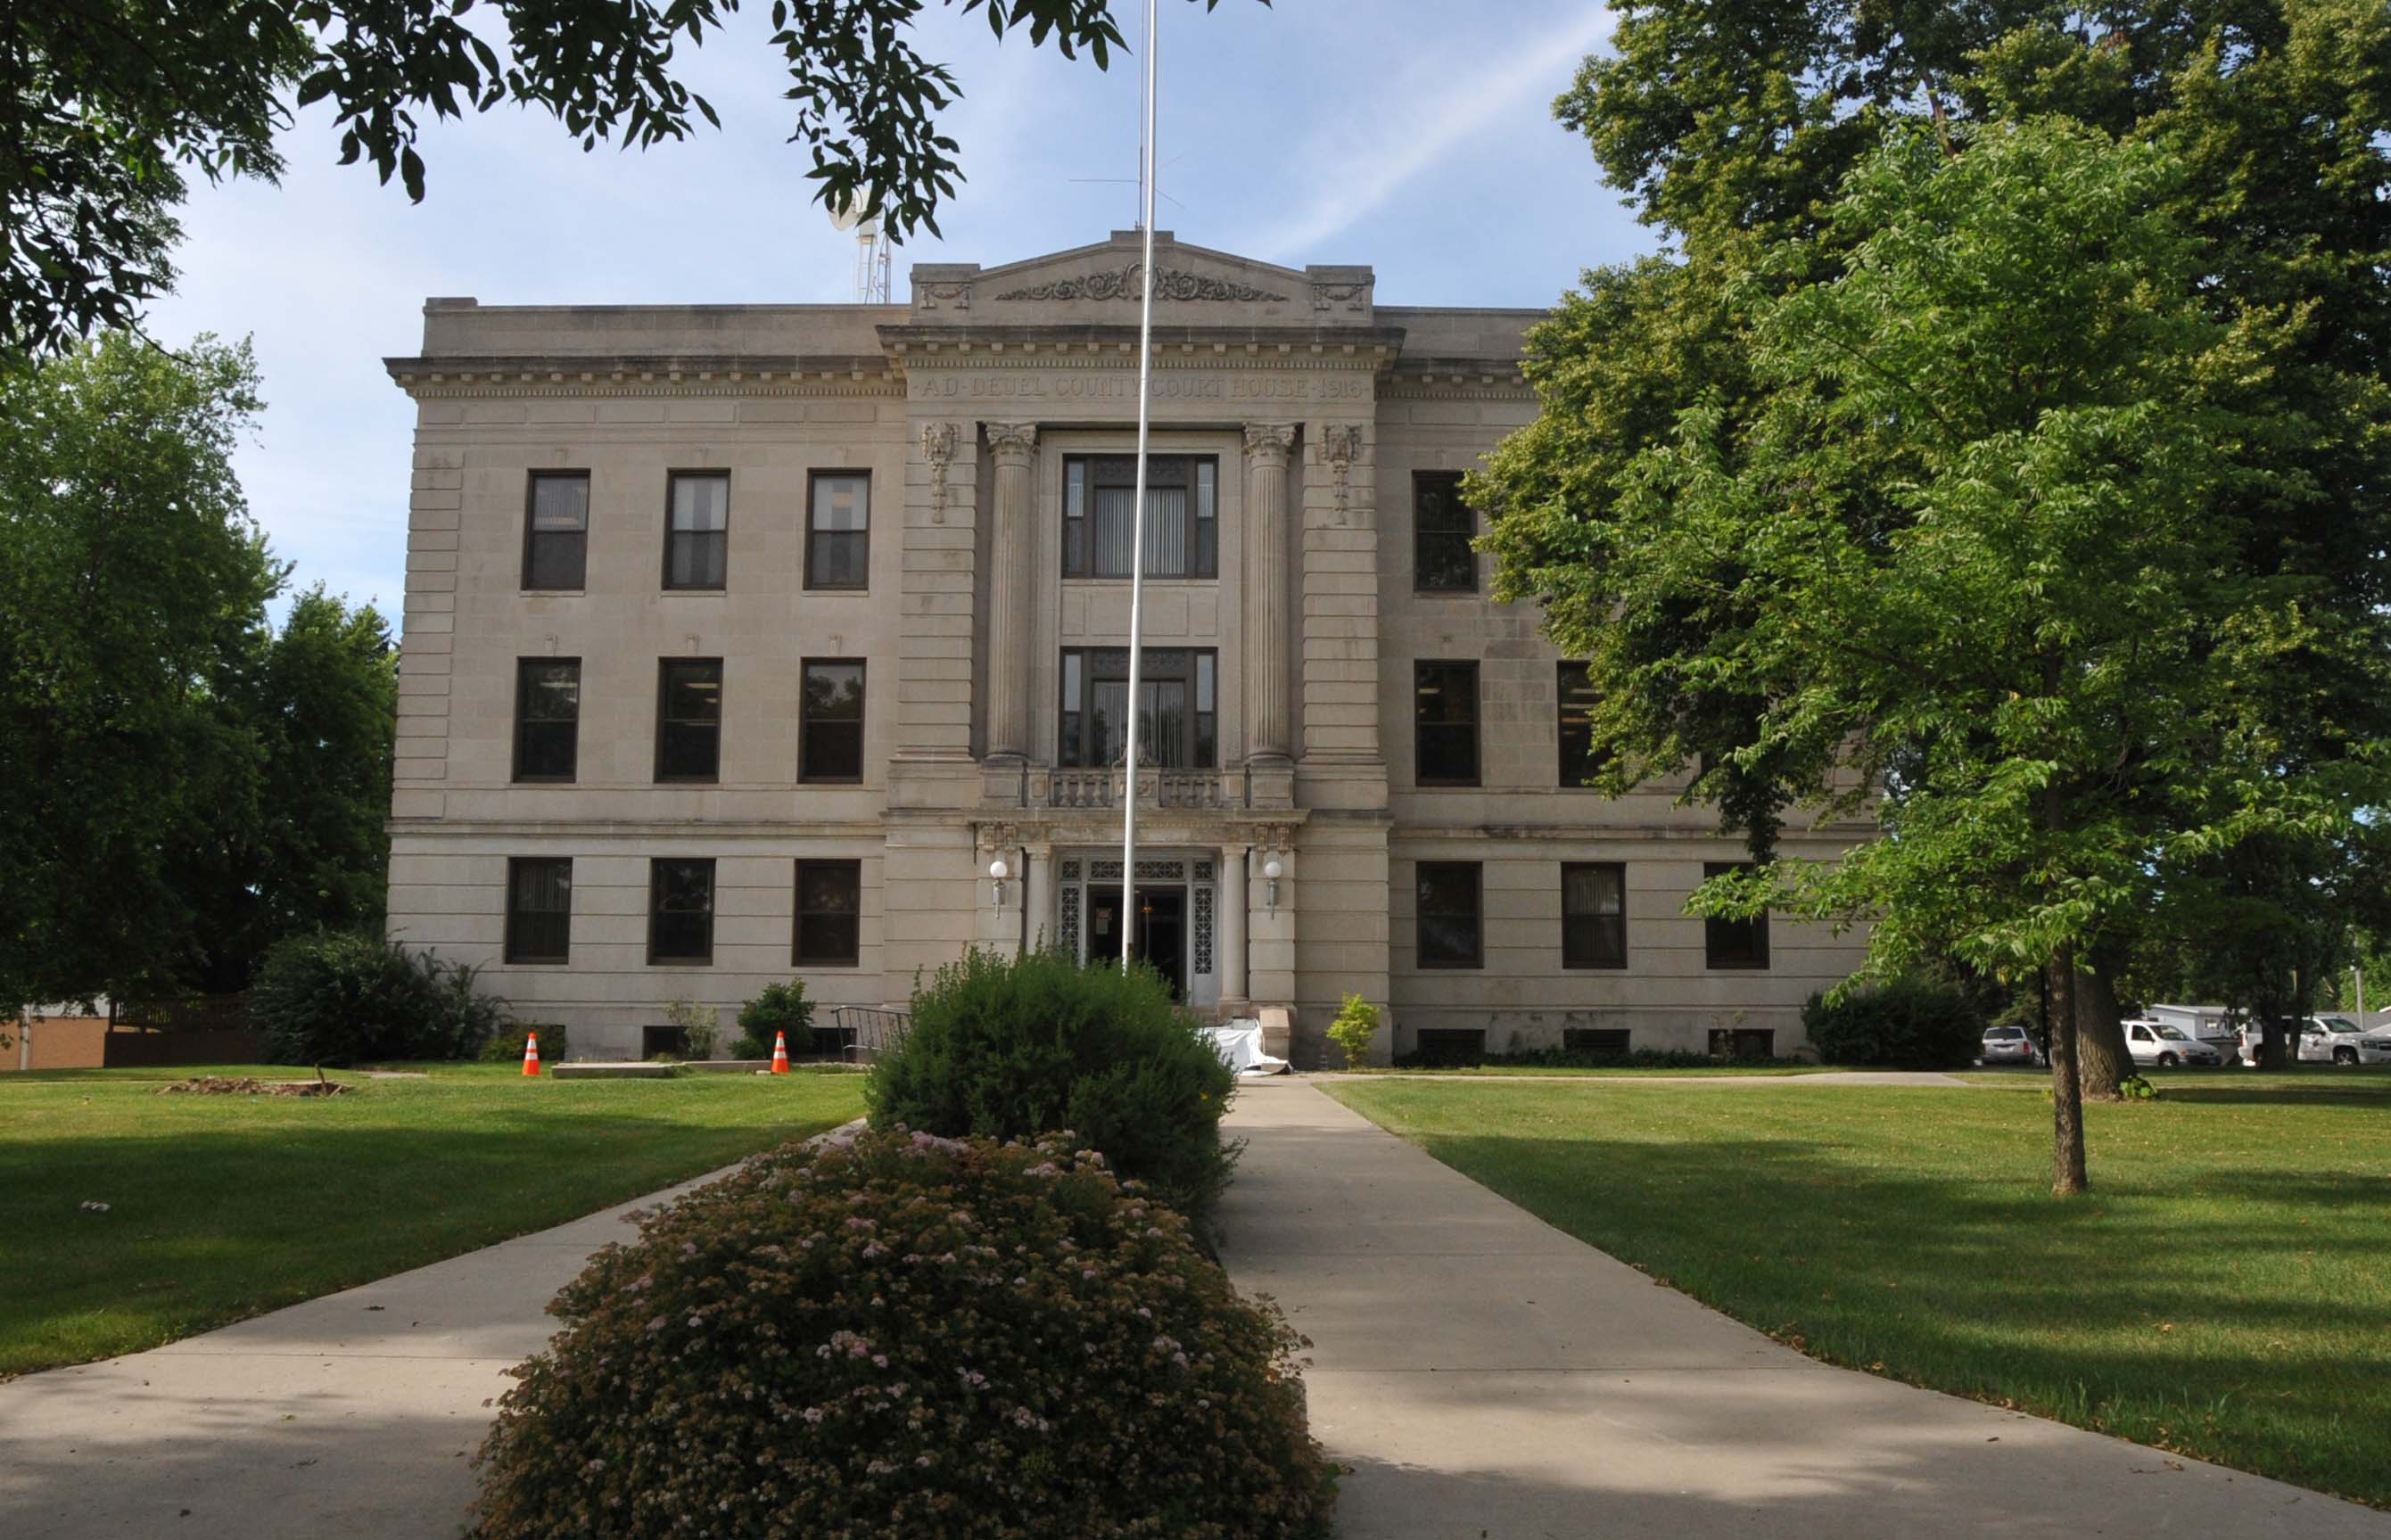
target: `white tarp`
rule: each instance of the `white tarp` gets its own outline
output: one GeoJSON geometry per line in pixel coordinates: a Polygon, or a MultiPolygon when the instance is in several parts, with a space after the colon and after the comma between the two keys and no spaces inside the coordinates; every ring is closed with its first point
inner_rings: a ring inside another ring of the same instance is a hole
{"type": "Polygon", "coordinates": [[[1262,1029],[1259,1019],[1238,1018],[1221,1025],[1202,1029],[1204,1034],[1211,1042],[1215,1050],[1235,1073],[1242,1075],[1267,1075],[1286,1073],[1291,1068],[1287,1061],[1268,1055],[1262,1052],[1262,1029]]]}

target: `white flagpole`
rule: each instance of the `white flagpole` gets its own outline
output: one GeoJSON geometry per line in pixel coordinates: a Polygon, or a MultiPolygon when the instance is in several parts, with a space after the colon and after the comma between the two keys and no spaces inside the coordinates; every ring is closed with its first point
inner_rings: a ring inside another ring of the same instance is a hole
{"type": "Polygon", "coordinates": [[[1157,0],[1146,0],[1140,182],[1142,201],[1141,323],[1140,328],[1137,453],[1133,497],[1125,774],[1126,788],[1123,841],[1122,968],[1131,961],[1130,939],[1139,916],[1136,895],[1136,822],[1139,782],[1139,738],[1143,573],[1151,398],[1155,209],[1154,205],[1157,30],[1157,0]]]}

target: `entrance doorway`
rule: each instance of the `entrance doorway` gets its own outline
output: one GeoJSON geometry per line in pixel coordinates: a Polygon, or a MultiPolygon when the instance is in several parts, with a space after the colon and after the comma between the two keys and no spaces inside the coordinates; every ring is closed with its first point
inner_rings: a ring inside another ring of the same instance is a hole
{"type": "Polygon", "coordinates": [[[1131,959],[1148,964],[1167,980],[1174,999],[1186,998],[1188,933],[1185,888],[1179,886],[1139,888],[1139,913],[1125,923],[1122,888],[1116,886],[1092,886],[1088,890],[1089,930],[1087,954],[1089,962],[1119,957],[1124,936],[1128,938],[1131,959]]]}

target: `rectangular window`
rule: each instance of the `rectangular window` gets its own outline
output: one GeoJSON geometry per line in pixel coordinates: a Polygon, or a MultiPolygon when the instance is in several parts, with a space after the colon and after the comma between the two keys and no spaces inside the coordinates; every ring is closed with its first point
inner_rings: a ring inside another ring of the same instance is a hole
{"type": "Polygon", "coordinates": [[[1590,681],[1588,664],[1565,660],[1557,664],[1557,733],[1559,748],[1558,786],[1567,789],[1585,787],[1608,763],[1608,756],[1598,753],[1595,746],[1593,718],[1596,697],[1590,681]]]}
{"type": "Polygon", "coordinates": [[[1480,781],[1479,738],[1477,714],[1479,668],[1477,663],[1422,661],[1415,664],[1415,779],[1417,785],[1477,785],[1480,781]]]}
{"type": "Polygon", "coordinates": [[[588,472],[534,472],[529,477],[522,588],[527,590],[578,590],[584,587],[588,521],[589,478],[588,472]]]}
{"type": "Polygon", "coordinates": [[[801,966],[854,966],[859,963],[860,861],[802,861],[796,863],[794,963],[801,966]]]}
{"type": "Polygon", "coordinates": [[[1774,1057],[1774,1030],[1767,1029],[1713,1029],[1708,1030],[1708,1050],[1712,1057],[1741,1059],[1767,1059],[1774,1057]]]}
{"type": "MultiPolygon", "coordinates": [[[[1140,675],[1140,763],[1169,769],[1210,769],[1217,764],[1217,654],[1211,650],[1149,648],[1143,650],[1140,675]]],[[[1067,649],[1063,653],[1058,763],[1070,768],[1105,768],[1121,763],[1126,753],[1128,654],[1127,649],[1067,649]]]]}
{"type": "Polygon", "coordinates": [[[668,479],[669,495],[664,587],[669,589],[720,590],[726,586],[728,507],[730,480],[728,472],[672,472],[668,479]]]}
{"type": "MultiPolygon", "coordinates": [[[[1218,548],[1217,463],[1210,457],[1149,456],[1144,535],[1145,576],[1210,578],[1217,576],[1218,548]]],[[[1126,577],[1130,576],[1136,463],[1135,456],[1069,456],[1065,462],[1064,576],[1070,577],[1126,577]]]]}
{"type": "Polygon", "coordinates": [[[710,859],[652,859],[648,957],[649,964],[711,964],[712,958],[716,862],[710,859]]]}
{"type": "Polygon", "coordinates": [[[1416,925],[1417,965],[1423,968],[1477,968],[1482,966],[1481,865],[1475,862],[1420,862],[1416,864],[1416,925]]]}
{"type": "Polygon", "coordinates": [[[1561,867],[1563,966],[1570,968],[1625,968],[1624,865],[1618,863],[1567,863],[1561,867]]]}
{"type": "MultiPolygon", "coordinates": [[[[1740,969],[1762,970],[1769,968],[1769,934],[1767,914],[1764,912],[1747,920],[1710,917],[1705,919],[1706,965],[1712,969],[1740,969]]],[[[1705,880],[1750,867],[1748,863],[1705,863],[1705,880]]]]}
{"type": "Polygon", "coordinates": [[[1570,1054],[1601,1058],[1627,1058],[1632,1052],[1631,1031],[1623,1029],[1585,1029],[1565,1028],[1562,1034],[1564,1050],[1570,1054]]]}
{"type": "Polygon", "coordinates": [[[816,472],[809,480],[809,510],[806,553],[806,587],[811,589],[861,589],[868,586],[869,527],[871,477],[866,472],[816,472]]]}
{"type": "Polygon", "coordinates": [[[1457,472],[1419,472],[1415,474],[1415,587],[1418,592],[1474,592],[1477,587],[1475,555],[1470,544],[1475,533],[1475,515],[1461,497],[1462,476],[1457,472]]]}
{"type": "Polygon", "coordinates": [[[807,782],[859,782],[863,777],[865,691],[865,663],[861,660],[807,660],[803,666],[799,780],[807,782]]]}
{"type": "Polygon", "coordinates": [[[723,673],[723,662],[718,659],[666,659],[660,662],[656,761],[655,777],[659,782],[715,782],[718,776],[723,673]]]}
{"type": "Polygon", "coordinates": [[[569,962],[572,873],[572,860],[516,858],[509,861],[504,959],[508,964],[563,964],[569,962]]]}
{"type": "Polygon", "coordinates": [[[577,732],[580,662],[578,658],[526,658],[518,660],[513,777],[516,782],[571,783],[577,774],[577,732]]]}

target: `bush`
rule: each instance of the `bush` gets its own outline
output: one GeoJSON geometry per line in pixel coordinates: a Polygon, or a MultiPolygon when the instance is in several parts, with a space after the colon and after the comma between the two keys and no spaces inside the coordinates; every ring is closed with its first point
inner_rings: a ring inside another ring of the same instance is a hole
{"type": "Polygon", "coordinates": [[[775,1033],[785,1033],[792,1054],[809,1053],[813,1003],[807,999],[802,979],[769,985],[742,1007],[735,1020],[743,1033],[730,1052],[732,1058],[762,1059],[770,1057],[775,1033]]]}
{"type": "Polygon", "coordinates": [[[1232,1540],[1325,1535],[1331,1471],[1309,1433],[1294,1353],[1302,1344],[1270,1304],[1243,1301],[1190,1241],[1185,1224],[1063,1133],[1029,1147],[895,1132],[866,1133],[850,1147],[784,1146],[644,1219],[638,1241],[603,1249],[550,1308],[565,1324],[548,1350],[521,1367],[477,1460],[481,1540],[669,1534],[1012,1537],[1209,1536],[1232,1540]]]}
{"type": "Polygon", "coordinates": [[[1897,978],[1879,986],[1852,989],[1837,1001],[1815,994],[1803,1006],[1802,1022],[1825,1063],[1903,1069],[1945,1069],[1967,1066],[1981,1055],[1984,1020],[1965,993],[1954,987],[1929,979],[1897,978]]]}
{"type": "Polygon", "coordinates": [[[677,998],[667,1003],[665,1011],[667,1024],[676,1029],[680,1048],[679,1056],[696,1061],[711,1060],[715,1055],[719,1034],[719,1012],[716,1008],[698,1005],[684,999],[677,998]]]}
{"type": "Polygon", "coordinates": [[[503,1002],[474,991],[476,970],[371,936],[351,933],[320,933],[279,941],[265,954],[249,1001],[252,1021],[266,1037],[276,1062],[340,1066],[375,1060],[472,1058],[509,1020],[503,1002]]]}
{"type": "Polygon", "coordinates": [[[1365,1065],[1380,1022],[1380,1012],[1356,993],[1346,996],[1338,1015],[1326,1029],[1326,1036],[1341,1050],[1343,1065],[1350,1068],[1365,1065]]]}
{"type": "Polygon", "coordinates": [[[875,1126],[901,1125],[948,1136],[1030,1137],[1063,1128],[1074,1129],[1125,1177],[1144,1182],[1184,1214],[1201,1218],[1226,1184],[1234,1154],[1221,1144],[1218,1125],[1234,1085],[1234,1074],[1150,969],[1081,965],[1059,952],[1029,951],[1015,959],[976,950],[940,972],[912,1001],[910,1029],[902,1043],[872,1065],[866,1087],[866,1103],[875,1126]]]}
{"type": "Polygon", "coordinates": [[[569,1056],[569,1038],[567,1027],[561,1023],[514,1024],[511,1031],[497,1032],[483,1045],[477,1056],[485,1064],[519,1063],[523,1055],[524,1036],[536,1032],[542,1066],[564,1062],[569,1056]]]}

